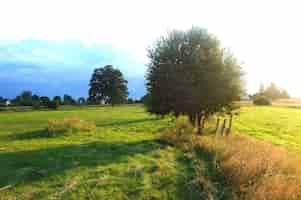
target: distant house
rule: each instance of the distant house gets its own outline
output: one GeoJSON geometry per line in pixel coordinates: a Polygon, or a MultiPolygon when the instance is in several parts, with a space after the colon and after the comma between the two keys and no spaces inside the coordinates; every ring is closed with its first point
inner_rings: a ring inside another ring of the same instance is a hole
{"type": "Polygon", "coordinates": [[[5,105],[8,106],[12,103],[11,102],[10,100],[5,100],[5,105]]]}
{"type": "Polygon", "coordinates": [[[251,100],[250,97],[250,95],[246,95],[248,94],[241,96],[241,100],[243,101],[247,101],[251,100]]]}

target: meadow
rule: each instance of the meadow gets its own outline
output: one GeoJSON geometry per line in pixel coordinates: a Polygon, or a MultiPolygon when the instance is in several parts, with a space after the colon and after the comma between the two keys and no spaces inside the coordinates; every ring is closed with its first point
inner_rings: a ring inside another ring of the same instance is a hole
{"type": "MultiPolygon", "coordinates": [[[[55,111],[0,112],[0,200],[13,199],[180,199],[199,199],[200,195],[206,188],[195,183],[196,172],[191,159],[178,147],[164,143],[160,138],[160,132],[174,123],[170,118],[160,118],[146,113],[142,106],[120,106],[116,107],[86,107],[78,108],[72,107],[55,111]],[[68,117],[78,117],[86,121],[96,122],[96,130],[89,132],[81,132],[53,137],[46,137],[42,134],[46,131],[48,120],[59,120],[68,117]]],[[[241,108],[240,114],[234,118],[234,132],[250,135],[258,139],[262,139],[297,151],[301,150],[301,109],[280,107],[263,107],[247,106],[241,108]]],[[[210,176],[210,166],[207,161],[208,157],[200,157],[201,171],[205,176],[210,176]]]]}
{"type": "Polygon", "coordinates": [[[158,141],[158,132],[170,123],[170,119],[161,119],[147,114],[142,106],[123,106],[119,107],[98,107],[52,111],[6,112],[0,113],[0,199],[128,199],[195,199],[198,190],[193,188],[188,184],[193,179],[194,175],[191,164],[180,149],[163,144],[158,141]],[[94,121],[97,127],[93,132],[70,134],[49,138],[43,136],[48,120],[65,118],[66,117],[77,117],[89,121],[94,121]]]}
{"type": "Polygon", "coordinates": [[[238,132],[240,133],[247,134],[256,138],[268,141],[278,145],[282,145],[286,147],[291,150],[297,151],[301,151],[301,109],[297,108],[284,107],[272,106],[247,106],[241,108],[239,116],[235,117],[233,125],[234,127],[234,132],[238,132]]]}

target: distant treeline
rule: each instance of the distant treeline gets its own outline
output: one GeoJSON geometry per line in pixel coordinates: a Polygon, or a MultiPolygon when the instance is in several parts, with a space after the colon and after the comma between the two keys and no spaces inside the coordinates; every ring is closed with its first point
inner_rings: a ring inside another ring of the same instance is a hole
{"type": "Polygon", "coordinates": [[[261,83],[260,86],[259,91],[256,93],[252,95],[249,95],[250,99],[255,99],[259,97],[259,96],[262,97],[262,96],[265,97],[270,100],[282,99],[286,99],[291,97],[290,96],[287,90],[283,89],[282,89],[275,84],[276,83],[271,83],[270,85],[266,87],[261,83]]]}
{"type": "Polygon", "coordinates": [[[31,106],[36,109],[42,108],[57,109],[61,105],[103,105],[107,104],[111,105],[124,104],[130,104],[141,103],[145,97],[143,97],[140,99],[133,99],[128,97],[127,79],[125,80],[121,71],[115,68],[111,65],[107,65],[100,68],[96,68],[93,73],[89,84],[89,88],[88,92],[89,96],[88,98],[82,97],[76,99],[71,96],[66,94],[62,97],[58,96],[51,98],[47,96],[39,96],[34,94],[30,91],[24,91],[13,99],[6,99],[0,96],[0,106],[31,106]]]}
{"type": "MultiPolygon", "coordinates": [[[[57,109],[59,106],[64,105],[74,105],[72,106],[80,105],[96,105],[95,101],[90,101],[89,98],[81,97],[77,98],[77,99],[71,96],[66,94],[62,97],[60,96],[56,96],[52,98],[47,96],[39,96],[35,94],[34,94],[30,91],[23,91],[21,94],[12,99],[4,98],[0,96],[0,106],[31,106],[36,109],[43,108],[57,109]]],[[[141,103],[141,99],[136,99],[128,98],[126,102],[123,103],[130,104],[141,103]]],[[[101,103],[96,103],[99,104],[107,104],[104,102],[99,102],[101,103]]]]}
{"type": "Polygon", "coordinates": [[[260,87],[258,92],[252,95],[249,95],[249,97],[253,102],[256,105],[271,105],[273,100],[282,99],[286,99],[290,98],[290,96],[286,89],[282,89],[275,84],[276,83],[271,83],[270,85],[266,87],[262,84],[260,84],[260,87]]]}

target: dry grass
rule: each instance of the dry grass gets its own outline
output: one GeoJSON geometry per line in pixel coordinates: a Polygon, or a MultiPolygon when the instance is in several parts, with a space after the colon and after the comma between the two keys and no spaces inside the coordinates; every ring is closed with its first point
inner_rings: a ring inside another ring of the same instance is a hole
{"type": "MultiPolygon", "coordinates": [[[[301,161],[293,158],[284,148],[262,141],[257,140],[247,136],[238,135],[234,135],[227,137],[203,136],[200,137],[195,135],[192,127],[184,116],[177,120],[174,128],[170,128],[163,134],[162,139],[179,146],[191,152],[188,154],[197,154],[194,152],[202,152],[212,157],[212,166],[216,166],[215,173],[225,183],[225,187],[230,187],[234,195],[237,199],[250,200],[301,200],[301,161]]],[[[191,159],[202,159],[201,156],[191,156],[191,159]]],[[[201,162],[195,161],[196,166],[201,162]]],[[[207,191],[213,191],[213,188],[207,191]]],[[[201,179],[205,178],[200,175],[201,179]]]]}
{"type": "Polygon", "coordinates": [[[256,200],[301,200],[301,167],[300,162],[293,159],[289,156],[285,149],[265,142],[256,140],[246,136],[235,135],[227,138],[215,138],[210,136],[199,139],[198,147],[216,156],[215,160],[217,163],[219,173],[224,177],[227,182],[227,185],[231,185],[234,189],[239,199],[256,200]]]}
{"type": "Polygon", "coordinates": [[[288,99],[280,99],[273,101],[272,105],[275,106],[285,107],[300,108],[301,106],[301,99],[295,98],[292,98],[288,99]]]}
{"type": "Polygon", "coordinates": [[[171,127],[165,130],[162,135],[161,138],[163,140],[170,143],[174,144],[183,148],[186,149],[190,148],[190,144],[192,141],[196,136],[196,132],[194,128],[189,121],[188,117],[184,116],[180,116],[176,119],[175,126],[173,127],[171,127]]]}
{"type": "Polygon", "coordinates": [[[47,132],[47,136],[56,136],[62,134],[68,133],[72,133],[81,132],[79,131],[87,132],[92,131],[96,129],[96,126],[94,122],[88,122],[84,121],[79,118],[75,117],[71,118],[65,118],[61,120],[50,120],[48,121],[47,132]]]}

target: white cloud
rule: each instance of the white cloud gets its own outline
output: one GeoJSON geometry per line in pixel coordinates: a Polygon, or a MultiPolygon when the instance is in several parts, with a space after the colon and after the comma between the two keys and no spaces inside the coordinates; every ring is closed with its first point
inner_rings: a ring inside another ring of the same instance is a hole
{"type": "Polygon", "coordinates": [[[87,45],[96,44],[108,44],[125,49],[136,55],[139,60],[146,62],[145,49],[159,36],[164,34],[166,30],[174,28],[184,29],[195,25],[207,28],[212,33],[216,34],[221,40],[223,45],[232,49],[236,56],[245,63],[244,67],[247,73],[248,87],[251,91],[255,91],[261,81],[267,83],[273,80],[280,85],[287,88],[295,95],[301,96],[301,92],[296,85],[300,82],[299,78],[301,62],[298,57],[301,40],[301,29],[298,22],[301,17],[299,10],[301,3],[291,0],[255,0],[251,1],[243,0],[232,0],[224,1],[218,0],[196,1],[188,0],[182,1],[168,0],[138,1],[134,0],[126,1],[91,1],[87,0],[83,1],[51,0],[47,1],[39,0],[31,0],[23,1],[12,0],[0,2],[0,40],[18,40],[31,38],[35,39],[56,40],[74,39],[83,41],[87,45]]]}

